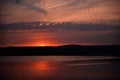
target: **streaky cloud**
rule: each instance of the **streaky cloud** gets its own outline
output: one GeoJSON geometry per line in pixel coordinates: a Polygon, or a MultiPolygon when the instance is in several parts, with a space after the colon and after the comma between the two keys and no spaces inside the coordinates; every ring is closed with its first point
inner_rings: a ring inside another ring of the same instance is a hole
{"type": "Polygon", "coordinates": [[[1,2],[5,4],[1,9],[6,9],[6,6],[7,6],[8,11],[6,10],[5,10],[3,14],[5,14],[9,12],[11,12],[12,16],[3,16],[2,21],[3,23],[7,23],[24,22],[33,22],[38,21],[61,22],[71,22],[88,23],[100,23],[101,20],[103,20],[107,23],[108,21],[110,24],[111,20],[120,20],[120,10],[119,12],[120,4],[120,0],[18,0],[8,0],[4,1],[2,0],[1,2]],[[26,12],[25,13],[24,15],[20,15],[24,13],[22,12],[26,12]],[[15,16],[17,17],[19,18],[15,18],[15,16]],[[14,11],[9,11],[11,10],[13,10],[14,11]]]}
{"type": "Polygon", "coordinates": [[[104,31],[113,30],[120,31],[120,29],[119,24],[115,25],[117,24],[107,24],[103,23],[99,24],[90,24],[92,23],[85,24],[73,23],[69,22],[63,23],[59,23],[55,24],[53,23],[39,22],[30,22],[26,23],[18,23],[8,24],[4,24],[0,25],[1,29],[0,31],[2,32],[7,31],[14,31],[12,32],[17,31],[34,31],[45,32],[49,32],[64,31],[104,31]]]}

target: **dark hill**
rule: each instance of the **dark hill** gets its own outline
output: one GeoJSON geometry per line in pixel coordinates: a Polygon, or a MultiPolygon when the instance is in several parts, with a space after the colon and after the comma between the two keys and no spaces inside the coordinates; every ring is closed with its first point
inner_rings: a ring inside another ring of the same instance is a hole
{"type": "Polygon", "coordinates": [[[0,48],[0,51],[1,55],[0,53],[1,57],[3,55],[13,55],[17,56],[24,55],[28,56],[31,55],[77,55],[92,56],[99,56],[97,55],[106,56],[120,56],[120,46],[116,45],[106,46],[87,46],[71,45],[62,45],[64,46],[53,47],[49,46],[43,47],[12,47],[0,48]]]}

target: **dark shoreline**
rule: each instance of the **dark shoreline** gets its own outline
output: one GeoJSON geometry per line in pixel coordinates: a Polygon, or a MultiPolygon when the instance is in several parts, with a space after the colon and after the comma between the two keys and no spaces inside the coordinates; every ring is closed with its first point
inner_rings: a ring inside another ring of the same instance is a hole
{"type": "Polygon", "coordinates": [[[45,55],[49,56],[54,55],[63,56],[61,55],[65,56],[70,55],[74,56],[72,55],[78,56],[76,55],[80,56],[78,55],[83,56],[120,56],[120,47],[119,45],[103,46],[88,46],[72,45],[62,45],[64,46],[50,47],[52,46],[40,47],[1,47],[0,50],[1,53],[0,56],[34,56],[34,55],[36,56],[45,55]]]}

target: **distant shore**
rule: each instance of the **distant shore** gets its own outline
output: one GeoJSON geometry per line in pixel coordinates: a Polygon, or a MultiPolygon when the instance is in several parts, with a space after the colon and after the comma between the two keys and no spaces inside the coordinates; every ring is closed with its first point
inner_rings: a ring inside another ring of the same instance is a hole
{"type": "Polygon", "coordinates": [[[1,53],[0,56],[20,56],[24,55],[22,56],[26,55],[28,56],[31,55],[39,55],[37,56],[42,55],[79,55],[83,56],[81,55],[86,56],[100,56],[98,55],[103,56],[120,56],[120,45],[103,46],[89,46],[73,45],[64,45],[62,46],[53,47],[51,46],[40,47],[42,46],[38,47],[1,47],[0,50],[1,53]]]}

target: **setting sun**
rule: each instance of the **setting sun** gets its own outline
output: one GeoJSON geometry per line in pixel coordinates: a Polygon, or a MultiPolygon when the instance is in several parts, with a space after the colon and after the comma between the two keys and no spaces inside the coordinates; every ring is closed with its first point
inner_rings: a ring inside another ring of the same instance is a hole
{"type": "Polygon", "coordinates": [[[40,45],[41,47],[45,47],[47,45],[41,44],[40,45]]]}
{"type": "Polygon", "coordinates": [[[60,45],[52,41],[34,41],[36,42],[29,43],[29,45],[34,46],[46,47],[47,46],[56,46],[60,45]]]}

